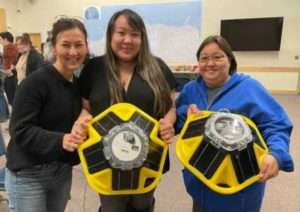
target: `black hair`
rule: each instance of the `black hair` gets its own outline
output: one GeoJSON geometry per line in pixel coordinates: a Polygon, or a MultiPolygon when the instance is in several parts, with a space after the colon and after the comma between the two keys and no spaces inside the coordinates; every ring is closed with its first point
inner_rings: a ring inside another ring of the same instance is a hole
{"type": "Polygon", "coordinates": [[[77,19],[73,18],[68,18],[64,17],[62,18],[61,18],[54,23],[52,29],[52,35],[51,42],[53,46],[56,44],[57,35],[61,32],[72,29],[77,28],[84,34],[86,43],[87,43],[87,32],[85,28],[83,23],[77,19]]]}
{"type": "Polygon", "coordinates": [[[199,60],[199,57],[203,48],[209,44],[214,43],[215,43],[218,45],[220,49],[222,49],[229,59],[230,63],[229,74],[231,75],[237,71],[237,63],[231,47],[227,41],[221,36],[217,35],[211,35],[213,36],[209,36],[205,39],[204,40],[199,47],[196,54],[197,60],[199,60]]]}
{"type": "Polygon", "coordinates": [[[7,31],[3,32],[2,33],[1,31],[0,36],[2,39],[6,39],[8,41],[12,43],[14,42],[14,36],[12,35],[13,34],[7,31]]]}

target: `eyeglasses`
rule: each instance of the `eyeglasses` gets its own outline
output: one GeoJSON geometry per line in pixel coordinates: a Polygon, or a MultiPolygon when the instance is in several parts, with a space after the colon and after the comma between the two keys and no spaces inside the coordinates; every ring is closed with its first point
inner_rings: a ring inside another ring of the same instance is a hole
{"type": "Polygon", "coordinates": [[[225,56],[224,54],[217,54],[215,55],[210,56],[206,55],[200,55],[199,60],[200,63],[206,64],[211,60],[213,62],[222,62],[224,60],[225,56]]]}

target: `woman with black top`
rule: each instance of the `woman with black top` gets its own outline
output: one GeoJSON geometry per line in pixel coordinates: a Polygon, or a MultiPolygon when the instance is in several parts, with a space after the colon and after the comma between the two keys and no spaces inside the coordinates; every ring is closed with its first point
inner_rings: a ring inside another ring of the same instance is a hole
{"type": "MultiPolygon", "coordinates": [[[[90,113],[95,116],[116,103],[123,102],[127,102],[133,104],[161,122],[159,131],[161,138],[167,142],[171,142],[174,135],[173,125],[176,118],[174,104],[174,89],[176,85],[175,80],[168,66],[160,59],[153,56],[150,51],[146,30],[142,19],[138,14],[131,10],[125,9],[114,14],[111,18],[108,25],[106,39],[106,54],[95,58],[88,62],[81,73],[79,83],[84,104],[83,107],[90,113]]],[[[110,196],[100,195],[102,212],[153,211],[154,199],[153,195],[154,191],[148,193],[139,195],[128,195],[110,196]]]]}
{"type": "MultiPolygon", "coordinates": [[[[23,80],[16,93],[10,125],[10,129],[11,139],[8,146],[7,154],[6,187],[8,194],[10,211],[15,212],[63,212],[70,197],[70,193],[72,178],[72,165],[78,164],[79,161],[76,150],[77,146],[84,137],[71,132],[73,124],[79,115],[81,110],[81,98],[77,84],[76,78],[74,78],[73,72],[78,69],[86,57],[87,51],[87,35],[84,26],[80,21],[73,19],[63,18],[54,23],[53,28],[53,40],[52,38],[53,51],[57,61],[52,65],[44,66],[38,71],[23,80]]],[[[86,123],[84,120],[80,123],[86,123]]]]}

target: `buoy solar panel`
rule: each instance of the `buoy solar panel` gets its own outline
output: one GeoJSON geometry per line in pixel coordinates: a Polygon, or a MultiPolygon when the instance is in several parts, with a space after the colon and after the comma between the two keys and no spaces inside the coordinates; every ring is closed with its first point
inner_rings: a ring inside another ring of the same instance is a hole
{"type": "Polygon", "coordinates": [[[254,122],[246,117],[236,114],[225,112],[217,112],[203,111],[200,115],[193,114],[188,117],[178,137],[176,148],[176,155],[184,166],[211,189],[221,194],[233,194],[247,187],[260,179],[259,174],[259,168],[261,159],[268,152],[268,148],[254,122]]]}
{"type": "Polygon", "coordinates": [[[88,130],[89,138],[79,146],[78,151],[84,173],[90,186],[95,192],[106,195],[139,194],[145,193],[154,189],[158,184],[162,175],[164,165],[168,149],[168,145],[158,137],[159,122],[135,106],[128,103],[120,103],[112,106],[94,118],[88,126],[88,130]]]}

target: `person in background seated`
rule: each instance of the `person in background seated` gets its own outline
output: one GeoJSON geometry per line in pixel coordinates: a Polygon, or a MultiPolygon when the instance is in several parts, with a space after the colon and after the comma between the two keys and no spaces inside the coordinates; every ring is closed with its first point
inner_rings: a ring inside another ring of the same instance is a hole
{"type": "Polygon", "coordinates": [[[266,90],[259,82],[247,75],[237,73],[237,63],[230,46],[224,38],[220,36],[208,36],[201,44],[196,54],[199,66],[199,77],[185,85],[178,98],[176,103],[177,115],[176,130],[181,129],[189,113],[198,113],[202,110],[216,111],[225,110],[243,115],[249,118],[256,124],[266,143],[269,149],[269,153],[262,158],[260,169],[260,181],[249,186],[239,192],[229,195],[222,195],[211,190],[203,183],[195,177],[192,173],[185,169],[183,175],[187,191],[193,197],[193,212],[218,212],[222,211],[235,212],[256,212],[260,211],[264,194],[266,181],[278,175],[279,170],[290,172],[294,170],[293,160],[289,152],[289,147],[290,137],[292,130],[292,124],[286,112],[280,105],[266,90]]]}
{"type": "MultiPolygon", "coordinates": [[[[70,194],[72,179],[72,166],[79,163],[78,155],[76,150],[78,145],[85,139],[84,135],[72,133],[72,129],[74,122],[78,117],[81,111],[81,107],[82,103],[77,81],[73,74],[81,65],[86,57],[88,51],[87,46],[87,34],[85,29],[83,23],[76,19],[62,18],[55,22],[53,26],[53,36],[52,40],[53,52],[56,58],[55,63],[42,66],[39,70],[22,80],[18,87],[14,102],[12,115],[10,123],[10,131],[11,139],[8,145],[7,152],[7,165],[5,183],[9,199],[9,208],[11,212],[61,212],[65,211],[67,202],[70,198],[70,194]]],[[[84,128],[87,122],[92,118],[85,116],[86,120],[80,121],[84,128]]]]}

